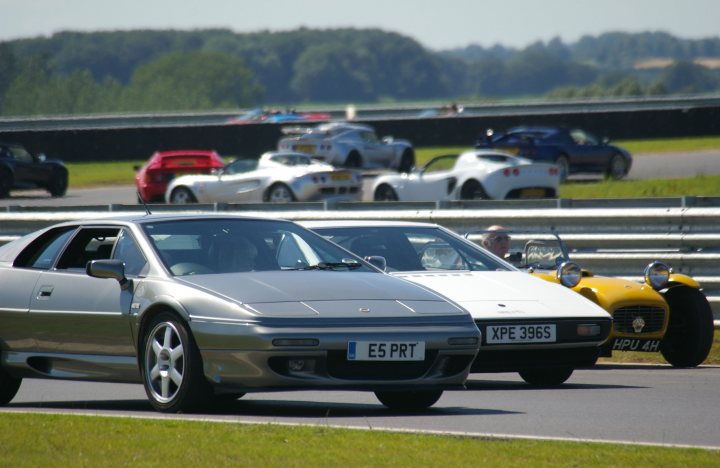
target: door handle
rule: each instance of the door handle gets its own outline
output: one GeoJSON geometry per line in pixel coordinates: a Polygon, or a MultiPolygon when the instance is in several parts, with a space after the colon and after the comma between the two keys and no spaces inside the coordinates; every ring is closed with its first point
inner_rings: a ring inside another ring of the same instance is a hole
{"type": "Polygon", "coordinates": [[[52,286],[41,286],[38,293],[37,298],[39,300],[45,300],[49,299],[53,291],[54,287],[52,286]]]}

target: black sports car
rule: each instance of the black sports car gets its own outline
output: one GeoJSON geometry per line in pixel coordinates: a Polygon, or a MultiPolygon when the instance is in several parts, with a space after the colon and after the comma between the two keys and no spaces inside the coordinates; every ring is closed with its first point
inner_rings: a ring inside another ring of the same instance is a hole
{"type": "Polygon", "coordinates": [[[12,189],[27,189],[38,188],[47,190],[54,197],[60,197],[65,195],[68,185],[68,170],[61,161],[46,159],[45,155],[32,155],[22,144],[14,143],[0,142],[0,198],[8,198],[12,189]]]}
{"type": "Polygon", "coordinates": [[[631,167],[632,157],[628,151],[618,146],[610,145],[607,138],[600,139],[588,132],[577,128],[531,127],[516,127],[504,132],[496,133],[489,129],[476,142],[475,148],[497,148],[535,161],[553,162],[559,166],[561,171],[561,180],[565,180],[570,173],[599,173],[613,179],[620,179],[627,175],[631,167]]]}

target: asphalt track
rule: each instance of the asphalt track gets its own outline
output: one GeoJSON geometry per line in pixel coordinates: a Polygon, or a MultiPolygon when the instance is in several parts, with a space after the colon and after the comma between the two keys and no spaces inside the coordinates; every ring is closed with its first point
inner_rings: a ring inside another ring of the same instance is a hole
{"type": "MultiPolygon", "coordinates": [[[[658,154],[636,155],[628,179],[672,178],[693,177],[699,174],[710,175],[720,175],[720,150],[677,154],[658,154]]],[[[0,207],[16,205],[21,206],[87,206],[113,204],[131,205],[137,203],[137,196],[133,185],[121,186],[75,189],[70,187],[65,197],[59,198],[52,198],[44,191],[35,190],[29,191],[16,191],[12,193],[10,198],[0,199],[0,207]]],[[[370,200],[372,196],[370,188],[372,179],[367,179],[364,191],[364,200],[370,200]]],[[[589,180],[581,176],[572,176],[577,180],[589,180]]]]}
{"type": "Polygon", "coordinates": [[[564,386],[553,389],[532,389],[514,373],[492,374],[472,374],[465,390],[447,391],[434,407],[418,413],[397,413],[386,409],[368,392],[307,391],[251,394],[208,412],[193,414],[159,414],[151,409],[141,385],[68,382],[26,379],[14,400],[0,411],[41,412],[219,421],[230,423],[251,423],[306,424],[377,430],[382,429],[459,434],[481,437],[510,437],[612,442],[702,447],[720,451],[720,366],[703,366],[692,369],[677,369],[666,366],[602,364],[593,369],[578,370],[564,386]]]}

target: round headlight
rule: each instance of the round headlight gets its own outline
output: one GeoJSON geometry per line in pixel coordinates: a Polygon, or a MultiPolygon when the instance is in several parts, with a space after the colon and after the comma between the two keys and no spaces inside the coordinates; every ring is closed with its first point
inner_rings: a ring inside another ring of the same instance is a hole
{"type": "Polygon", "coordinates": [[[557,272],[557,276],[561,284],[569,288],[575,287],[580,281],[582,275],[582,271],[579,265],[573,262],[564,262],[558,267],[557,272]]]}
{"type": "Polygon", "coordinates": [[[662,262],[656,261],[649,264],[645,269],[644,274],[645,282],[651,286],[654,290],[659,290],[665,287],[669,281],[670,271],[670,267],[662,262]]]}

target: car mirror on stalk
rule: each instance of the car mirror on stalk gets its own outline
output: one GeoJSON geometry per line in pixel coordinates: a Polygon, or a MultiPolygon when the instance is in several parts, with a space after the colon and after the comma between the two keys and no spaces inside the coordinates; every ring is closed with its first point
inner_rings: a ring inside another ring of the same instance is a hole
{"type": "Polygon", "coordinates": [[[111,259],[104,259],[102,260],[92,260],[87,262],[86,267],[86,272],[89,276],[97,278],[106,278],[115,279],[120,285],[122,289],[128,289],[130,285],[130,282],[125,275],[125,268],[124,264],[121,260],[111,259]]]}
{"type": "Polygon", "coordinates": [[[377,255],[370,255],[372,256],[367,256],[363,259],[365,260],[372,265],[379,269],[386,272],[387,264],[385,257],[377,255]]]}

